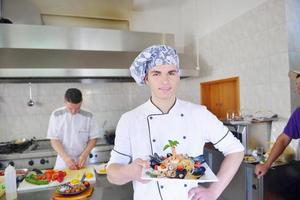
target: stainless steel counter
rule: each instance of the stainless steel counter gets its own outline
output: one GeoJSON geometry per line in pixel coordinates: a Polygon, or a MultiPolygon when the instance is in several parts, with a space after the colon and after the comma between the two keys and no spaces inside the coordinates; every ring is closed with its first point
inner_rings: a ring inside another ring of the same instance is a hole
{"type": "MultiPolygon", "coordinates": [[[[106,178],[106,175],[97,175],[96,182],[94,186],[94,191],[90,199],[91,200],[128,200],[133,199],[133,193],[132,184],[130,183],[121,186],[110,184],[106,178]]],[[[54,191],[54,189],[50,189],[48,190],[41,191],[35,192],[31,192],[18,194],[18,200],[48,200],[52,199],[52,194],[54,191]]],[[[5,200],[5,199],[4,195],[0,200],[5,200]]]]}

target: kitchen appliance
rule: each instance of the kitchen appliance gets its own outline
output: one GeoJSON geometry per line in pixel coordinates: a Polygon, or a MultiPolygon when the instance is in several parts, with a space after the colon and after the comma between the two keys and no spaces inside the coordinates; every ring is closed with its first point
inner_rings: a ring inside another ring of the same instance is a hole
{"type": "Polygon", "coordinates": [[[108,161],[110,157],[110,153],[113,148],[113,145],[96,145],[91,151],[89,157],[89,164],[96,164],[103,163],[108,161]]]}
{"type": "Polygon", "coordinates": [[[258,147],[263,147],[264,151],[268,151],[270,142],[271,128],[272,121],[266,121],[244,122],[234,122],[234,123],[225,121],[224,124],[233,134],[236,138],[238,138],[245,148],[245,154],[250,154],[252,151],[258,147]]]}
{"type": "MultiPolygon", "coordinates": [[[[16,150],[14,142],[4,142],[7,148],[4,148],[4,144],[0,150],[3,149],[4,154],[0,154],[0,169],[3,169],[9,165],[9,164],[13,166],[17,169],[25,168],[28,169],[38,168],[39,169],[44,169],[53,168],[55,164],[56,160],[57,153],[53,149],[51,146],[50,140],[44,139],[46,140],[36,140],[28,142],[27,141],[26,145],[18,146],[16,150]]],[[[109,160],[110,154],[111,149],[112,150],[113,146],[108,144],[103,144],[100,140],[92,150],[89,156],[88,161],[90,164],[106,162],[109,160]]]]}
{"type": "Polygon", "coordinates": [[[193,52],[188,49],[175,47],[175,34],[163,33],[145,32],[128,30],[111,28],[107,29],[96,26],[85,26],[84,22],[107,19],[112,22],[121,21],[129,21],[130,15],[130,10],[132,1],[126,0],[118,1],[117,6],[115,1],[110,1],[102,0],[100,1],[93,1],[88,4],[81,2],[79,11],[78,6],[72,7],[66,2],[60,0],[60,6],[56,5],[55,1],[47,1],[47,3],[38,3],[41,1],[9,1],[9,16],[14,20],[14,24],[0,24],[0,81],[17,82],[39,81],[67,81],[81,79],[117,79],[117,81],[133,81],[130,75],[129,67],[139,52],[148,47],[155,44],[163,44],[172,46],[177,49],[180,58],[181,66],[181,77],[199,77],[199,59],[193,52]],[[82,22],[74,26],[73,20],[82,22]],[[62,11],[66,9],[70,11],[67,15],[62,11]],[[41,18],[46,25],[42,25],[41,18]],[[29,12],[23,12],[23,10],[29,10],[29,12]],[[48,9],[53,10],[47,13],[48,9]]]}
{"type": "Polygon", "coordinates": [[[30,140],[24,139],[20,139],[12,141],[6,142],[0,142],[0,154],[18,153],[22,153],[23,152],[36,142],[35,138],[34,138],[30,140]]]}

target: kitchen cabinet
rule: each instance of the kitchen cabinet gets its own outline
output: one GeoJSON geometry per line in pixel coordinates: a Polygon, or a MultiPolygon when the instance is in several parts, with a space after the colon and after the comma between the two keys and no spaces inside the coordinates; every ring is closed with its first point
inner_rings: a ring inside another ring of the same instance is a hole
{"type": "Polygon", "coordinates": [[[239,85],[239,79],[238,77],[235,77],[231,78],[213,81],[201,83],[201,104],[204,105],[214,114],[220,119],[226,119],[227,115],[227,113],[233,113],[238,114],[240,109],[239,85]]]}

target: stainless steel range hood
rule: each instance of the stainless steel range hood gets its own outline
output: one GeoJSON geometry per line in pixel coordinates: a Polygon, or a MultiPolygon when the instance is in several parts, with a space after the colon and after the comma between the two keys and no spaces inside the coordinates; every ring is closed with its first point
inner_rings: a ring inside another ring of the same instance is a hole
{"type": "MultiPolygon", "coordinates": [[[[131,63],[138,53],[146,47],[155,44],[166,44],[174,46],[174,35],[168,34],[139,32],[115,30],[92,28],[70,27],[49,26],[41,25],[22,25],[14,24],[12,25],[0,24],[0,78],[90,78],[113,77],[130,77],[128,69],[131,63]]],[[[186,64],[182,70],[182,76],[198,76],[198,70],[196,70],[195,64],[186,64]]]]}

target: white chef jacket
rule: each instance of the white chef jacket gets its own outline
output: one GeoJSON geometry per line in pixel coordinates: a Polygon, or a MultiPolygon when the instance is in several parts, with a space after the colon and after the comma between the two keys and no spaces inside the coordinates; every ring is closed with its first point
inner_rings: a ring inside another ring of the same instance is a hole
{"type": "MultiPolygon", "coordinates": [[[[175,103],[168,113],[164,113],[149,100],[147,102],[133,110],[122,115],[117,127],[116,132],[115,146],[111,153],[111,157],[108,165],[112,163],[127,164],[138,158],[149,159],[149,155],[156,153],[159,155],[166,155],[167,151],[163,151],[164,145],[168,143],[168,140],[176,140],[180,143],[176,148],[177,153],[187,154],[191,156],[197,156],[203,154],[203,150],[205,142],[212,142],[216,148],[222,152],[225,156],[232,153],[244,151],[244,147],[218,119],[203,106],[187,102],[177,99],[175,103]]],[[[170,181],[166,182],[158,181],[152,181],[146,184],[135,181],[133,183],[135,200],[183,200],[188,199],[188,191],[193,187],[197,186],[197,182],[192,182],[182,181],[178,182],[170,181]]]]}
{"type": "MultiPolygon", "coordinates": [[[[95,118],[91,112],[86,111],[82,109],[77,113],[73,115],[65,108],[67,107],[63,107],[53,111],[50,117],[47,135],[47,139],[55,139],[60,140],[67,154],[77,161],[80,155],[86,147],[89,140],[100,137],[99,129],[97,124],[95,118]]],[[[60,156],[58,155],[56,160],[55,169],[61,169],[68,168],[66,164],[60,156]]]]}

